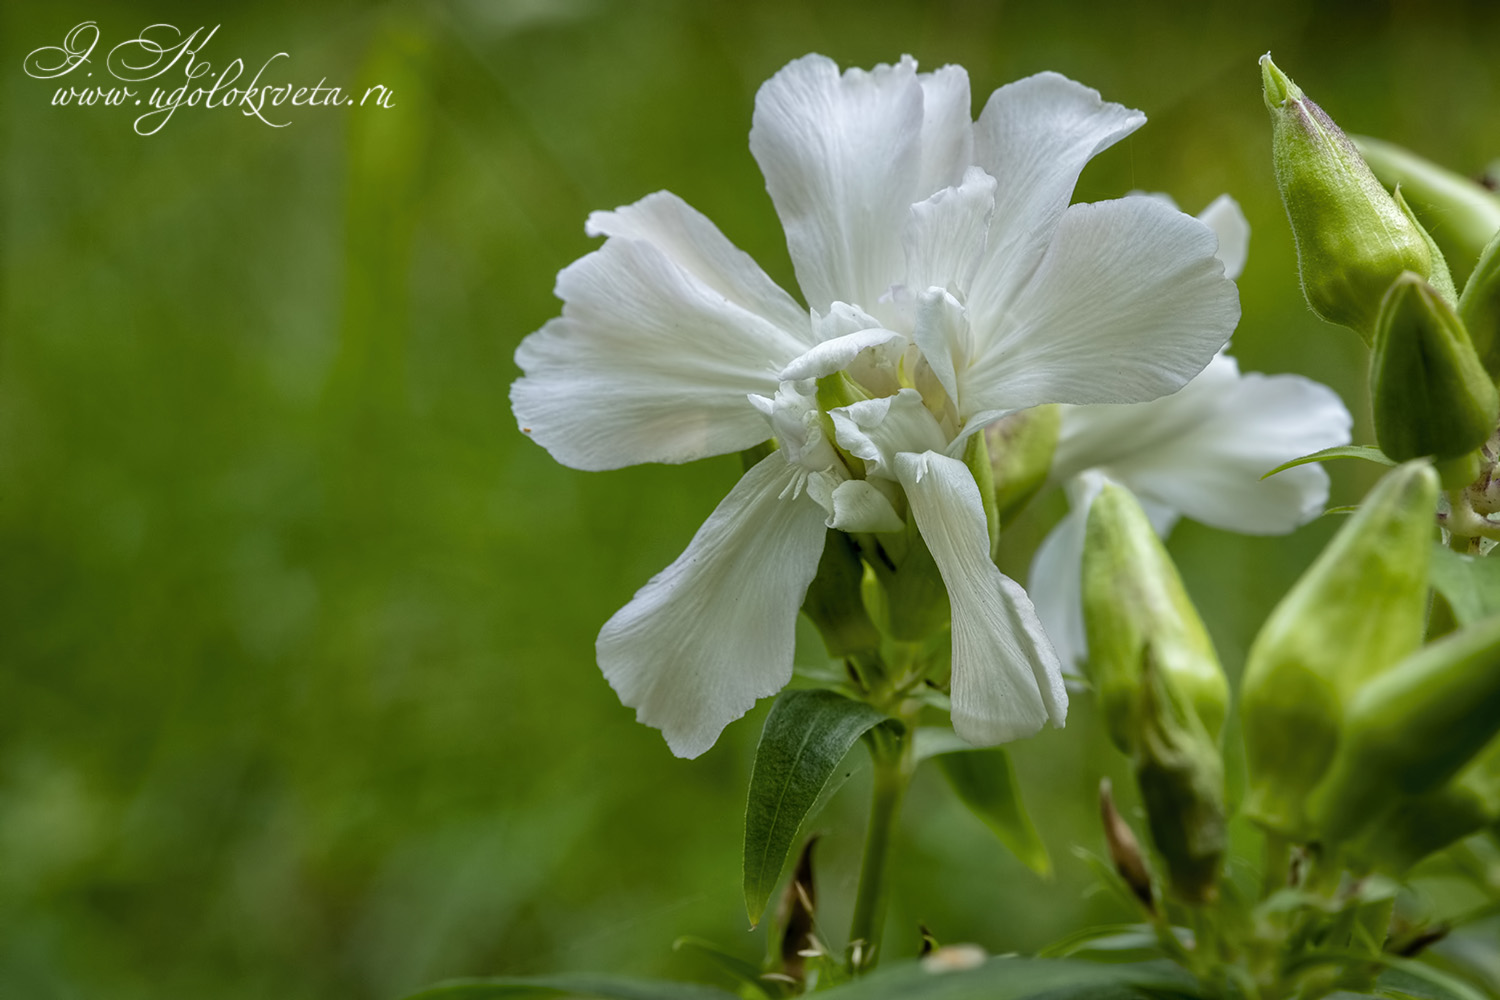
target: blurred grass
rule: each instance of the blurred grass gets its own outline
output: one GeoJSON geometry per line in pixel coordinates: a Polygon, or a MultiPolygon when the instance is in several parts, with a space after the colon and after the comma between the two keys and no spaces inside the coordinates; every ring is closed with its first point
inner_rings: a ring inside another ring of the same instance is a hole
{"type": "MultiPolygon", "coordinates": [[[[596,628],[681,547],[735,478],[734,459],[588,475],[561,468],[516,432],[505,400],[516,342],[555,313],[554,272],[589,249],[584,216],[668,187],[706,213],[787,287],[794,287],[781,233],[745,143],[755,87],[789,59],[813,50],[865,67],[910,52],[926,65],[966,64],[978,105],[1004,81],[1054,68],[1148,113],[1151,123],[1084,173],[1081,200],[1159,188],[1194,212],[1223,190],[1240,199],[1255,229],[1235,349],[1247,369],[1302,372],[1332,384],[1361,413],[1363,348],[1306,313],[1274,184],[1255,59],[1266,49],[1349,130],[1389,138],[1467,172],[1495,158],[1500,116],[1496,7],[1117,4],[606,3],[601,0],[437,0],[377,5],[20,4],[3,8],[4,276],[0,326],[0,810],[0,995],[31,998],[385,998],[446,975],[575,968],[703,976],[707,972],[668,948],[678,933],[711,937],[753,957],[763,945],[738,912],[739,811],[762,708],[698,762],[679,762],[616,701],[592,662],[596,628]],[[396,89],[389,112],[298,109],[283,130],[229,113],[183,108],[156,137],[133,135],[125,109],[50,108],[51,87],[19,72],[23,55],[96,18],[108,45],[163,20],[189,28],[223,20],[205,58],[259,60],[284,49],[290,79],[396,89]]],[[[889,939],[912,951],[915,923],[998,950],[1037,948],[1083,920],[1114,915],[1064,845],[1098,846],[1092,797],[1099,773],[1120,769],[1080,698],[1068,727],[1018,747],[1017,766],[1059,867],[1056,885],[1039,883],[924,774],[911,797],[889,939]]],[[[1235,667],[1266,610],[1333,527],[1319,522],[1289,539],[1243,539],[1184,524],[1172,544],[1228,663],[1235,667]]],[[[863,809],[857,778],[822,820],[831,927],[848,906],[863,809]]],[[[1366,470],[1334,468],[1340,498],[1358,496],[1366,470]]],[[[1040,515],[1014,537],[1039,538],[1040,515]]]]}

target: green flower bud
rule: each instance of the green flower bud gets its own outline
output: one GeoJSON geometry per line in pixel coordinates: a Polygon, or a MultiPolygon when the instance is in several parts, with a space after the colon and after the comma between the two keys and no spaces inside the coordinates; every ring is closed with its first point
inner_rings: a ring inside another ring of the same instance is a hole
{"type": "Polygon", "coordinates": [[[1500,233],[1498,231],[1483,251],[1458,300],[1458,314],[1470,336],[1473,346],[1481,362],[1492,379],[1500,378],[1500,233]]]}
{"type": "Polygon", "coordinates": [[[1366,682],[1348,701],[1339,746],[1328,772],[1309,803],[1309,817],[1324,841],[1342,841],[1394,805],[1395,796],[1418,797],[1444,785],[1500,731],[1500,619],[1498,615],[1450,635],[1414,653],[1392,669],[1366,682]]]}
{"type": "Polygon", "coordinates": [[[1228,686],[1210,639],[1167,552],[1133,494],[1127,488],[1107,483],[1089,510],[1082,574],[1082,593],[1089,652],[1088,671],[1113,740],[1124,753],[1135,753],[1142,725],[1144,665],[1148,658],[1157,672],[1214,741],[1218,736],[1227,710],[1228,686]]]}
{"type": "Polygon", "coordinates": [[[1420,276],[1406,271],[1395,280],[1382,301],[1375,333],[1370,378],[1374,424],[1381,451],[1400,461],[1429,455],[1444,460],[1467,455],[1484,443],[1495,429],[1500,400],[1493,381],[1479,361],[1462,322],[1446,301],[1420,276]]]}
{"type": "Polygon", "coordinates": [[[1059,436],[1062,410],[1054,404],[1023,410],[989,425],[983,432],[990,456],[994,495],[1001,520],[1006,522],[1017,513],[1045,483],[1059,436]]]}
{"type": "Polygon", "coordinates": [[[1416,798],[1403,798],[1377,822],[1368,825],[1365,830],[1351,845],[1351,853],[1370,864],[1399,875],[1428,856],[1475,832],[1500,822],[1500,737],[1493,740],[1445,785],[1416,798]]]}
{"type": "Polygon", "coordinates": [[[1427,238],[1378,182],[1352,143],[1326,113],[1277,68],[1267,55],[1261,59],[1264,95],[1273,123],[1273,156],[1276,178],[1296,241],[1303,291],[1310,307],[1320,318],[1355,329],[1369,344],[1382,295],[1399,273],[1409,270],[1430,279],[1434,267],[1427,238]]]}
{"type": "Polygon", "coordinates": [[[1447,247],[1456,266],[1466,272],[1470,262],[1476,260],[1500,228],[1500,198],[1474,180],[1433,163],[1393,143],[1365,136],[1350,136],[1352,140],[1377,179],[1388,188],[1400,187],[1439,244],[1447,247]]]}
{"type": "Polygon", "coordinates": [[[1399,187],[1391,194],[1398,207],[1426,242],[1432,262],[1432,272],[1427,281],[1437,292],[1444,302],[1452,306],[1456,306],[1458,295],[1446,258],[1435,240],[1418,219],[1399,187]]]}
{"type": "Polygon", "coordinates": [[[1426,462],[1409,462],[1388,473],[1269,616],[1250,648],[1241,687],[1241,704],[1249,777],[1245,814],[1265,826],[1289,836],[1311,839],[1316,835],[1305,813],[1305,798],[1324,776],[1338,745],[1344,705],[1366,679],[1379,675],[1417,648],[1423,635],[1427,606],[1427,585],[1438,484],[1437,475],[1426,462]]]}
{"type": "Polygon", "coordinates": [[[1158,667],[1149,647],[1143,659],[1139,732],[1137,738],[1136,773],[1153,842],[1166,863],[1170,887],[1181,898],[1196,905],[1216,898],[1220,864],[1227,842],[1223,762],[1216,737],[1211,736],[1193,708],[1158,667]]]}

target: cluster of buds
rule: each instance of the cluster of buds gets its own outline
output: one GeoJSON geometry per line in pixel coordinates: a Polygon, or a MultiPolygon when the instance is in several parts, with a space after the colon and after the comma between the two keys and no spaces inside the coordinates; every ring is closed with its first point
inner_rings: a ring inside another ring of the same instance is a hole
{"type": "Polygon", "coordinates": [[[1112,741],[1133,760],[1137,782],[1146,807],[1152,840],[1165,863],[1170,886],[1176,897],[1190,903],[1208,903],[1216,894],[1226,835],[1224,771],[1219,739],[1227,711],[1228,685],[1210,639],[1160,539],[1134,495],[1122,487],[1106,483],[1090,508],[1083,571],[1084,615],[1090,650],[1089,671],[1112,741]]]}
{"type": "Polygon", "coordinates": [[[1460,219],[1458,247],[1472,252],[1478,232],[1488,231],[1488,240],[1459,295],[1446,256],[1403,197],[1401,186],[1388,193],[1354,142],[1266,56],[1261,62],[1265,99],[1273,121],[1273,152],[1276,175],[1296,241],[1302,285],[1310,308],[1323,319],[1354,329],[1372,349],[1370,384],[1376,439],[1382,451],[1397,462],[1426,456],[1435,459],[1449,489],[1464,486],[1480,474],[1478,450],[1494,432],[1500,401],[1494,382],[1500,370],[1500,203],[1487,191],[1384,144],[1365,142],[1387,177],[1403,179],[1422,194],[1420,202],[1437,215],[1460,219]]]}
{"type": "Polygon", "coordinates": [[[1431,511],[1438,492],[1438,477],[1427,462],[1414,461],[1395,468],[1384,478],[1270,616],[1251,647],[1240,693],[1250,783],[1244,811],[1261,825],[1291,839],[1340,847],[1383,867],[1399,869],[1500,817],[1500,742],[1500,616],[1488,618],[1423,647],[1431,547],[1431,511]]]}

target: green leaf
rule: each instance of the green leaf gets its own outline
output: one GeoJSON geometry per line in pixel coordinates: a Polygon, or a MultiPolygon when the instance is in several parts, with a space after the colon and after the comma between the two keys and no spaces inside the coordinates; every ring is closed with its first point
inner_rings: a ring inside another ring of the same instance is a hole
{"type": "Polygon", "coordinates": [[[1379,448],[1371,446],[1346,445],[1327,448],[1317,452],[1291,460],[1265,473],[1261,478],[1264,479],[1291,468],[1306,464],[1340,458],[1357,458],[1390,467],[1396,466],[1396,462],[1384,454],[1379,448]]]}
{"type": "Polygon", "coordinates": [[[408,996],[404,1000],[504,1000],[552,995],[564,995],[612,1000],[740,1000],[736,994],[706,985],[587,973],[569,973],[551,975],[453,980],[408,996]]]}
{"type": "Polygon", "coordinates": [[[694,936],[683,936],[674,941],[672,947],[674,951],[688,951],[702,956],[717,968],[744,986],[753,990],[762,996],[766,996],[760,968],[753,963],[725,950],[713,942],[694,936]]]}
{"type": "Polygon", "coordinates": [[[1459,624],[1464,625],[1486,618],[1500,611],[1500,559],[1460,554],[1441,544],[1434,543],[1434,556],[1431,566],[1431,580],[1433,585],[1447,600],[1459,624]]]}
{"type": "Polygon", "coordinates": [[[1014,770],[1007,752],[1000,747],[939,753],[936,762],[961,801],[986,824],[1015,856],[1041,877],[1050,878],[1053,869],[1047,850],[1024,808],[1014,770]]]}
{"type": "MultiPolygon", "coordinates": [[[[1140,961],[1163,956],[1157,932],[1148,924],[1136,923],[1093,926],[1069,935],[1041,950],[1040,956],[1050,958],[1065,958],[1087,954],[1092,961],[1140,961]]],[[[1180,934],[1179,939],[1186,947],[1190,942],[1180,934]]]]}
{"type": "Polygon", "coordinates": [[[934,973],[920,963],[893,964],[861,979],[821,994],[831,1000],[1042,1000],[1140,1000],[1147,997],[1196,997],[1192,978],[1178,966],[1165,962],[1114,964],[1018,957],[992,958],[973,970],[934,973]]]}
{"type": "Polygon", "coordinates": [[[1382,959],[1391,966],[1377,980],[1381,993],[1401,993],[1422,1000],[1484,1000],[1484,994],[1466,983],[1416,960],[1394,958],[1387,956],[1382,959]]]}
{"type": "Polygon", "coordinates": [[[767,717],[753,768],[746,811],[744,857],[744,889],[747,908],[752,924],[757,923],[776,887],[799,828],[846,753],[863,734],[887,718],[872,707],[826,690],[785,691],[776,701],[767,717]]]}

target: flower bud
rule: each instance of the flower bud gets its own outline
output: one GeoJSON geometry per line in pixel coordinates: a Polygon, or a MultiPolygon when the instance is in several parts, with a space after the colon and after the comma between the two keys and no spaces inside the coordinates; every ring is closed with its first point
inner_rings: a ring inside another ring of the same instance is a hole
{"type": "Polygon", "coordinates": [[[1129,889],[1148,911],[1155,912],[1155,900],[1151,876],[1138,840],[1129,826],[1120,814],[1113,800],[1111,781],[1103,777],[1100,784],[1099,798],[1102,824],[1108,849],[1116,871],[1129,889]]]}
{"type": "Polygon", "coordinates": [[[1358,689],[1348,701],[1340,743],[1329,770],[1309,801],[1309,817],[1324,841],[1342,841],[1394,805],[1395,796],[1418,797],[1445,784],[1500,732],[1500,614],[1427,645],[1358,689]]]}
{"type": "Polygon", "coordinates": [[[1351,853],[1367,863],[1399,875],[1428,856],[1475,832],[1500,822],[1500,738],[1496,738],[1480,751],[1458,774],[1443,786],[1415,798],[1402,798],[1377,822],[1368,825],[1350,846],[1351,853]]]}
{"type": "Polygon", "coordinates": [[[1458,314],[1466,329],[1479,359],[1492,379],[1500,378],[1500,232],[1497,232],[1483,251],[1458,300],[1458,314]]]}
{"type": "Polygon", "coordinates": [[[1316,835],[1305,812],[1305,798],[1322,778],[1333,759],[1339,741],[1343,707],[1364,681],[1382,673],[1420,645],[1427,611],[1427,585],[1438,484],[1436,472],[1425,462],[1409,462],[1390,471],[1272,612],[1250,648],[1241,687],[1241,704],[1249,777],[1245,813],[1264,826],[1289,836],[1311,839],[1316,835]]]}
{"type": "Polygon", "coordinates": [[[1494,430],[1500,403],[1493,380],[1483,368],[1459,317],[1433,288],[1416,274],[1405,272],[1394,281],[1382,302],[1376,328],[1370,378],[1374,424],[1381,451],[1399,461],[1430,455],[1442,460],[1468,455],[1486,441],[1494,430]]]}
{"type": "Polygon", "coordinates": [[[1466,271],[1500,229],[1500,198],[1470,177],[1461,175],[1429,161],[1394,143],[1363,136],[1350,136],[1353,142],[1377,179],[1388,188],[1399,187],[1440,244],[1450,248],[1455,266],[1466,271]]]}
{"type": "Polygon", "coordinates": [[[1266,57],[1261,57],[1264,97],[1273,121],[1273,156],[1276,178],[1296,241],[1303,291],[1311,309],[1323,319],[1355,329],[1369,344],[1382,295],[1399,273],[1410,270],[1426,279],[1432,276],[1433,263],[1427,237],[1381,186],[1352,143],[1330,118],[1266,57]]]}
{"type": "Polygon", "coordinates": [[[1053,404],[1022,410],[989,425],[984,431],[990,457],[994,496],[1002,522],[1007,521],[1027,503],[1046,481],[1060,432],[1062,410],[1053,404]]]}
{"type": "Polygon", "coordinates": [[[1211,736],[1198,716],[1164,673],[1157,669],[1149,648],[1144,657],[1136,767],[1137,781],[1147,813],[1152,840],[1166,864],[1169,884],[1176,896],[1196,905],[1216,898],[1220,864],[1227,842],[1223,762],[1216,737],[1211,736]]]}
{"type": "Polygon", "coordinates": [[[1228,686],[1210,640],[1162,543],[1133,494],[1121,485],[1106,483],[1089,510],[1082,573],[1082,592],[1089,651],[1088,671],[1114,743],[1125,753],[1134,753],[1142,724],[1143,666],[1147,657],[1212,739],[1216,740],[1227,710],[1228,686]]]}

